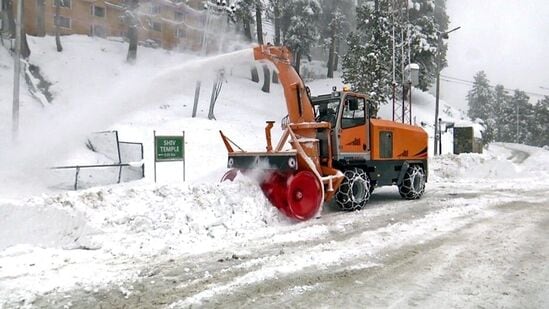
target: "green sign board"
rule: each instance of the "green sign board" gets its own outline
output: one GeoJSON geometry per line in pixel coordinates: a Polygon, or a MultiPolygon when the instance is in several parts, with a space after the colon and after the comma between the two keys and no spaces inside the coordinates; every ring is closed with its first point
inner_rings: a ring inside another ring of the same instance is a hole
{"type": "Polygon", "coordinates": [[[184,161],[184,136],[155,136],[155,161],[184,161]]]}

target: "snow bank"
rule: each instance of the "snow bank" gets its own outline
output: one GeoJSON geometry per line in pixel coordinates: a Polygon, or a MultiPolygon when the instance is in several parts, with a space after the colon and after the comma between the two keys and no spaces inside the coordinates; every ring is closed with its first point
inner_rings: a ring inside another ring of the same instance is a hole
{"type": "Polygon", "coordinates": [[[532,178],[539,179],[545,181],[549,175],[549,151],[542,148],[510,143],[492,143],[485,150],[483,154],[463,154],[457,155],[449,154],[430,158],[431,181],[444,180],[471,179],[489,179],[532,178]]]}
{"type": "Polygon", "coordinates": [[[204,252],[225,245],[232,240],[238,240],[243,234],[252,233],[258,229],[290,224],[265,198],[256,183],[249,179],[245,178],[233,183],[162,185],[135,184],[106,187],[33,198],[20,205],[4,205],[0,210],[3,217],[2,224],[17,219],[5,231],[16,235],[21,229],[14,226],[28,227],[20,238],[8,240],[2,237],[1,250],[12,244],[32,244],[37,246],[62,248],[78,240],[81,236],[88,236],[93,243],[93,247],[106,251],[116,256],[134,257],[204,252]],[[22,236],[33,236],[37,239],[27,239],[22,236]]]}

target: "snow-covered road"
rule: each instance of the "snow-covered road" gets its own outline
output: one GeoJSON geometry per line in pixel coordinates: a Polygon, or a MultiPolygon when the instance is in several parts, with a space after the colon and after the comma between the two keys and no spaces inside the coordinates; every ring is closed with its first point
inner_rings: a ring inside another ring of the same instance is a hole
{"type": "Polygon", "coordinates": [[[400,201],[396,190],[383,189],[375,194],[368,208],[360,212],[346,213],[325,211],[323,218],[280,229],[278,235],[270,237],[242,236],[243,240],[237,246],[195,255],[191,254],[160,263],[151,262],[135,279],[96,289],[80,289],[43,295],[33,302],[33,306],[45,308],[66,305],[78,308],[152,308],[159,307],[184,308],[199,305],[210,307],[364,307],[453,307],[460,303],[484,307],[546,307],[549,303],[549,238],[549,200],[547,183],[527,186],[516,186],[512,181],[484,180],[470,180],[456,185],[455,181],[431,183],[424,199],[412,202],[400,201]],[[298,235],[317,231],[304,239],[298,235]]]}

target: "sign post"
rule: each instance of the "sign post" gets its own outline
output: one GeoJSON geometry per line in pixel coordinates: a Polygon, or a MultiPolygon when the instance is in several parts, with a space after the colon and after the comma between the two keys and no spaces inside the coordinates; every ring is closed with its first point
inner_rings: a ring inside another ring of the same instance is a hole
{"type": "Polygon", "coordinates": [[[157,162],[161,162],[182,161],[183,165],[183,181],[185,181],[185,156],[184,145],[185,133],[183,130],[181,136],[174,135],[164,136],[157,136],[155,131],[153,131],[154,137],[155,162],[154,167],[154,177],[155,183],[157,178],[156,173],[156,166],[157,162]]]}

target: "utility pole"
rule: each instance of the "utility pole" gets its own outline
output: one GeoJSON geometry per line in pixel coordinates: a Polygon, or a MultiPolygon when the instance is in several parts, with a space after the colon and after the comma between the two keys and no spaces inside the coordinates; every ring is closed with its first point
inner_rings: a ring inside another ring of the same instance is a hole
{"type": "Polygon", "coordinates": [[[453,32],[460,29],[462,27],[457,27],[453,29],[445,32],[439,33],[438,34],[437,48],[436,61],[436,95],[435,106],[434,139],[434,155],[440,154],[440,150],[438,146],[440,142],[441,137],[441,133],[439,127],[440,126],[439,121],[439,108],[440,86],[440,73],[442,69],[442,57],[441,52],[443,39],[447,39],[449,33],[453,32]]]}
{"type": "Polygon", "coordinates": [[[18,0],[17,10],[16,31],[15,53],[14,66],[14,81],[13,94],[12,117],[12,140],[16,141],[19,129],[19,109],[20,101],[19,103],[20,87],[20,78],[21,64],[20,60],[21,54],[21,36],[22,22],[23,0],[18,0]]]}
{"type": "MultiPolygon", "coordinates": [[[[438,155],[438,141],[440,138],[439,125],[438,121],[439,113],[439,108],[440,86],[440,75],[441,67],[440,60],[441,56],[439,51],[437,51],[436,68],[436,89],[435,112],[434,135],[434,155],[438,155]]],[[[442,43],[442,37],[439,33],[438,44],[438,49],[440,50],[442,43]]]]}

